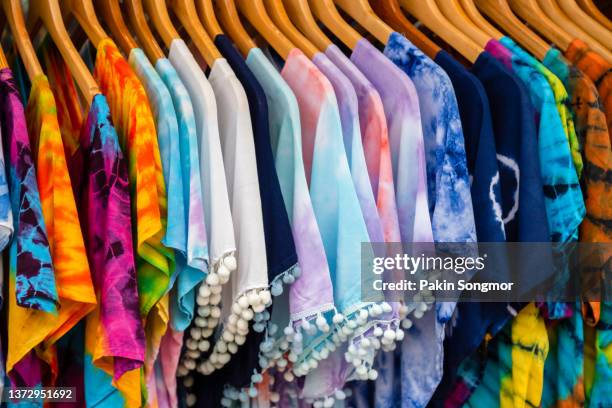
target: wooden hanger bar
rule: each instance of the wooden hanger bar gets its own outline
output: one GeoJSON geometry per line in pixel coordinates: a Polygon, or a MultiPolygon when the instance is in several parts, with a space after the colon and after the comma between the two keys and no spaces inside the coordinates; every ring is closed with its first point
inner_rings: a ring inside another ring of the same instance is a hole
{"type": "Polygon", "coordinates": [[[140,42],[147,57],[154,63],[159,59],[165,57],[154,36],[150,29],[143,9],[141,0],[124,0],[123,3],[127,10],[128,19],[140,42]]]}
{"type": "Polygon", "coordinates": [[[311,59],[321,51],[315,46],[293,25],[285,11],[284,6],[281,0],[264,0],[264,3],[268,12],[268,14],[276,26],[284,33],[286,37],[311,59]]]}
{"type": "Polygon", "coordinates": [[[493,38],[497,40],[501,39],[504,35],[486,20],[480,13],[472,0],[459,0],[461,4],[463,9],[468,17],[479,27],[493,38]]]}
{"type": "Polygon", "coordinates": [[[174,39],[181,39],[171,20],[166,5],[165,0],[144,0],[144,5],[151,22],[162,39],[162,40],[168,49],[174,39]]]}
{"type": "MultiPolygon", "coordinates": [[[[37,77],[44,74],[26,28],[24,16],[21,4],[21,0],[2,0],[2,6],[12,33],[12,36],[31,82],[37,77]]],[[[0,62],[4,68],[8,66],[5,56],[0,46],[1,58],[4,60],[0,62]]]]}
{"type": "Polygon", "coordinates": [[[309,0],[309,4],[314,15],[327,29],[334,33],[341,42],[350,49],[354,49],[356,45],[363,37],[346,22],[339,13],[335,5],[333,0],[309,0]]]}
{"type": "Polygon", "coordinates": [[[612,32],[601,25],[594,19],[579,7],[575,0],[557,0],[557,3],[567,16],[572,16],[573,21],[584,31],[596,39],[609,50],[612,49],[612,32]]]}
{"type": "Polygon", "coordinates": [[[312,14],[307,0],[285,0],[284,3],[286,10],[289,16],[302,33],[305,36],[318,48],[323,51],[327,49],[328,46],[332,44],[332,41],[322,32],[312,14]]]}
{"type": "Polygon", "coordinates": [[[296,47],[292,43],[276,26],[270,18],[267,12],[262,0],[236,0],[236,4],[240,13],[244,15],[249,22],[275,50],[285,61],[290,52],[296,47]]]}
{"type": "Polygon", "coordinates": [[[202,24],[207,31],[210,36],[214,39],[218,35],[223,34],[223,31],[217,20],[215,16],[214,8],[212,0],[196,0],[196,5],[199,15],[202,24]]]}
{"type": "Polygon", "coordinates": [[[98,1],[96,4],[104,21],[109,28],[112,34],[114,39],[122,50],[127,54],[133,49],[138,47],[138,46],[128,29],[123,19],[122,12],[120,7],[119,0],[106,0],[104,1],[98,1]]]}
{"type": "Polygon", "coordinates": [[[39,18],[43,23],[64,59],[78,86],[82,95],[89,106],[95,95],[100,94],[99,88],[93,77],[74,46],[68,33],[64,25],[59,4],[57,0],[30,0],[27,26],[34,27],[39,18]]]}
{"type": "Polygon", "coordinates": [[[367,0],[334,0],[335,4],[341,8],[345,12],[349,15],[378,40],[382,45],[386,44],[393,30],[376,15],[369,4],[367,0]]]}
{"type": "Polygon", "coordinates": [[[223,26],[242,54],[246,57],[251,49],[257,48],[257,46],[248,33],[242,24],[235,5],[234,0],[215,0],[216,12],[223,26]]]}
{"type": "Polygon", "coordinates": [[[98,20],[91,0],[63,0],[64,9],[73,14],[87,35],[89,39],[96,48],[102,40],[109,38],[100,24],[98,20]]]}
{"type": "Polygon", "coordinates": [[[506,0],[478,0],[476,4],[480,11],[484,13],[501,27],[516,41],[526,48],[532,54],[540,60],[544,58],[550,47],[530,29],[521,22],[513,13],[506,0]]]}
{"type": "Polygon", "coordinates": [[[612,23],[599,9],[593,2],[593,0],[577,0],[581,8],[593,18],[597,21],[603,26],[612,32],[612,23]]]}
{"type": "Polygon", "coordinates": [[[400,6],[439,36],[473,64],[483,50],[474,42],[450,23],[439,10],[434,0],[400,0],[400,6]]]}
{"type": "Polygon", "coordinates": [[[378,0],[371,3],[373,9],[378,16],[395,30],[405,36],[416,46],[420,49],[428,56],[433,59],[442,48],[437,45],[425,35],[408,20],[402,11],[400,6],[398,0],[378,0]]]}
{"type": "Polygon", "coordinates": [[[552,21],[548,17],[542,10],[536,0],[508,0],[511,9],[531,26],[535,28],[538,32],[563,50],[567,49],[573,38],[566,32],[552,21]]]}
{"type": "Polygon", "coordinates": [[[490,41],[491,37],[477,26],[465,13],[458,0],[437,0],[436,2],[440,11],[446,18],[449,21],[455,26],[455,28],[462,32],[474,42],[482,48],[490,41]]]}
{"type": "Polygon", "coordinates": [[[574,23],[571,19],[567,17],[554,0],[537,0],[540,7],[544,12],[557,26],[561,27],[575,39],[579,39],[583,41],[594,51],[602,56],[608,61],[612,61],[612,55],[609,50],[574,23]]]}
{"type": "Polygon", "coordinates": [[[189,35],[192,41],[209,67],[212,67],[215,61],[222,58],[220,53],[200,22],[193,0],[169,0],[168,3],[175,15],[180,21],[182,25],[189,35]]]}

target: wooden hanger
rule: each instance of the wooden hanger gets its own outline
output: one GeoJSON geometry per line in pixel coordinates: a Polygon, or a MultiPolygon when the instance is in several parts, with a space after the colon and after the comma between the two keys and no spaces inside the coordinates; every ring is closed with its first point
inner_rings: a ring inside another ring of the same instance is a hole
{"type": "Polygon", "coordinates": [[[363,37],[346,22],[339,13],[335,5],[333,0],[309,0],[309,4],[314,16],[343,43],[347,47],[352,50],[363,37]]]}
{"type": "Polygon", "coordinates": [[[458,0],[437,0],[437,4],[441,12],[446,18],[449,21],[459,30],[469,37],[474,42],[482,48],[490,41],[491,37],[476,25],[466,14],[458,0]]]}
{"type": "Polygon", "coordinates": [[[212,0],[196,0],[196,6],[199,13],[199,17],[204,27],[207,31],[210,36],[214,39],[218,35],[223,34],[223,31],[217,20],[215,16],[214,8],[212,0]]]}
{"type": "Polygon", "coordinates": [[[332,44],[332,42],[323,32],[318,25],[312,14],[307,0],[285,0],[284,3],[287,13],[291,19],[303,34],[318,48],[323,51],[327,49],[328,46],[332,44]]]}
{"type": "Polygon", "coordinates": [[[593,0],[577,0],[578,3],[583,10],[596,20],[607,29],[612,31],[612,23],[599,9],[593,2],[593,0]]]}
{"type": "Polygon", "coordinates": [[[599,54],[607,60],[612,62],[612,55],[609,50],[574,23],[571,19],[567,17],[554,0],[537,0],[541,8],[544,12],[557,26],[561,27],[575,39],[579,39],[583,41],[594,51],[599,54]]]}
{"type": "Polygon", "coordinates": [[[98,1],[96,4],[104,21],[109,28],[112,34],[114,39],[122,50],[127,54],[129,54],[131,50],[138,47],[138,46],[128,29],[123,19],[122,12],[120,7],[119,0],[107,0],[103,1],[98,1]]]}
{"type": "Polygon", "coordinates": [[[504,36],[503,34],[492,25],[482,16],[472,0],[459,0],[463,9],[468,17],[479,27],[493,38],[498,40],[504,36]]]}
{"type": "Polygon", "coordinates": [[[442,48],[437,45],[425,35],[408,20],[402,11],[398,0],[378,0],[371,3],[373,10],[388,24],[395,30],[406,36],[412,43],[420,49],[428,56],[433,59],[442,48]]]}
{"type": "Polygon", "coordinates": [[[529,28],[522,23],[514,14],[508,5],[507,0],[478,0],[476,4],[480,11],[484,13],[501,27],[516,41],[526,48],[532,54],[540,60],[544,58],[550,47],[538,36],[529,28]]]}
{"type": "Polygon", "coordinates": [[[193,0],[168,0],[168,4],[187,32],[191,39],[209,67],[212,67],[216,60],[222,58],[220,53],[206,32],[199,19],[193,0]]]}
{"type": "Polygon", "coordinates": [[[181,39],[173,24],[168,13],[168,10],[166,6],[165,0],[144,0],[144,5],[150,20],[161,38],[168,49],[174,39],[181,39]]]}
{"type": "Polygon", "coordinates": [[[256,48],[257,46],[248,33],[242,24],[235,5],[234,0],[215,0],[216,11],[223,26],[242,54],[246,57],[251,49],[256,48]]]}
{"type": "Polygon", "coordinates": [[[249,22],[275,50],[285,60],[291,51],[296,48],[292,43],[276,26],[270,18],[267,12],[262,0],[236,0],[236,4],[240,13],[244,15],[249,22]]]}
{"type": "Polygon", "coordinates": [[[264,3],[268,12],[268,14],[274,23],[296,47],[303,51],[311,60],[320,50],[307,39],[293,24],[289,19],[283,5],[282,0],[264,0],[264,3]]]}
{"type": "Polygon", "coordinates": [[[27,26],[31,27],[35,26],[37,20],[41,20],[46,28],[65,61],[88,105],[90,105],[95,95],[100,94],[99,88],[93,77],[74,46],[64,24],[61,14],[61,10],[57,0],[30,0],[27,26]]]}
{"type": "Polygon", "coordinates": [[[9,66],[4,52],[1,46],[0,47],[0,69],[8,68],[9,66]]]}
{"type": "Polygon", "coordinates": [[[449,22],[440,11],[436,4],[435,0],[400,0],[400,6],[439,36],[473,64],[484,49],[476,44],[476,43],[449,22]]]}
{"type": "Polygon", "coordinates": [[[130,22],[131,26],[134,30],[147,57],[154,63],[158,60],[165,57],[163,52],[156,40],[148,25],[147,19],[144,13],[141,0],[124,0],[123,3],[127,9],[128,18],[130,22]]]}
{"type": "MultiPolygon", "coordinates": [[[[31,82],[37,77],[44,74],[28,33],[21,4],[21,0],[2,0],[2,6],[12,33],[12,36],[31,82]]],[[[0,60],[1,67],[8,67],[5,55],[0,46],[0,60]]]]}
{"type": "Polygon", "coordinates": [[[98,20],[91,0],[63,0],[64,8],[75,17],[87,35],[93,46],[97,47],[102,40],[109,38],[100,24],[98,20]]]}
{"type": "Polygon", "coordinates": [[[563,50],[567,49],[573,38],[565,31],[551,20],[548,17],[542,10],[536,0],[508,0],[511,9],[531,26],[535,28],[538,32],[563,50]]]}
{"type": "Polygon", "coordinates": [[[390,27],[377,16],[372,9],[367,0],[334,0],[334,3],[361,25],[366,30],[376,38],[383,45],[387,43],[388,39],[393,32],[392,28],[390,27]]]}
{"type": "Polygon", "coordinates": [[[601,25],[594,19],[580,8],[580,7],[575,0],[557,0],[557,2],[566,15],[571,16],[573,21],[584,31],[596,39],[609,50],[612,49],[612,32],[601,25]]]}

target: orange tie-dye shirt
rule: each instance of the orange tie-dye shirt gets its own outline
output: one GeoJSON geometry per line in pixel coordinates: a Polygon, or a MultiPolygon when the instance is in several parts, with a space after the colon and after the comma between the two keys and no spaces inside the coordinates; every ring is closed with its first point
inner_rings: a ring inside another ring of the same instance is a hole
{"type": "MultiPolygon", "coordinates": [[[[98,46],[94,74],[95,78],[108,101],[112,117],[122,149],[128,158],[129,173],[133,212],[135,223],[135,246],[138,256],[137,269],[141,314],[145,319],[153,306],[157,305],[169,286],[172,252],[160,244],[164,234],[167,209],[166,189],[163,177],[154,119],[144,88],[133,71],[116,46],[110,39],[104,39],[98,46]]],[[[162,304],[159,313],[167,313],[162,304]]]]}
{"type": "Polygon", "coordinates": [[[39,354],[55,370],[53,344],[87,314],[95,308],[96,300],[80,223],[68,170],[58,119],[55,99],[46,76],[42,75],[34,78],[26,110],[28,132],[35,166],[42,210],[54,268],[56,285],[60,304],[57,315],[50,314],[19,307],[11,308],[9,314],[9,330],[11,334],[9,344],[8,366],[10,367],[22,358],[34,346],[40,344],[39,354]]]}
{"type": "Polygon", "coordinates": [[[587,44],[578,39],[574,39],[564,54],[567,59],[575,65],[591,79],[597,87],[599,95],[604,105],[610,141],[612,142],[612,65],[601,56],[590,49],[587,44]]]}

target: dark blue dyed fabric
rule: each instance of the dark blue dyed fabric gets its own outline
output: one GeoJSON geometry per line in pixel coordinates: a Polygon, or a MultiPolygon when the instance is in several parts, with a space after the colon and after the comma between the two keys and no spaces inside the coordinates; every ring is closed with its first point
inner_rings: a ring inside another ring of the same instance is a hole
{"type": "Polygon", "coordinates": [[[476,231],[478,242],[502,242],[506,239],[502,217],[501,192],[495,142],[488,98],[484,88],[480,81],[446,52],[442,50],[436,56],[434,60],[447,74],[451,81],[454,89],[458,104],[465,143],[468,169],[471,185],[471,194],[475,217],[476,231]]]}

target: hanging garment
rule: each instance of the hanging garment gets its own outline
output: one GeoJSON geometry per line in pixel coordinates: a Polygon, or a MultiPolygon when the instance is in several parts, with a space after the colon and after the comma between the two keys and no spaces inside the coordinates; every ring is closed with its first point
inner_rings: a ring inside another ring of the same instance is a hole
{"type": "MultiPolygon", "coordinates": [[[[374,86],[381,96],[387,121],[390,150],[393,168],[395,191],[402,242],[431,242],[433,238],[428,206],[426,168],[418,98],[413,84],[407,76],[366,40],[362,39],[358,43],[351,56],[351,60],[355,65],[374,86]],[[415,172],[410,170],[416,163],[419,169],[415,172]]],[[[371,160],[368,164],[370,173],[373,166],[371,160]]]]}
{"type": "MultiPolygon", "coordinates": [[[[168,299],[165,295],[169,285],[174,255],[171,249],[164,247],[161,242],[165,233],[163,227],[166,223],[167,215],[167,201],[156,131],[153,117],[145,91],[137,76],[111,40],[104,40],[97,45],[97,54],[95,60],[94,77],[98,83],[103,94],[107,97],[120,142],[128,160],[132,200],[132,211],[135,235],[134,243],[137,255],[137,273],[140,311],[145,323],[145,330],[148,338],[159,339],[166,330],[168,318],[168,299]]],[[[124,383],[116,385],[129,400],[140,401],[140,395],[136,395],[139,387],[134,386],[140,381],[135,372],[123,379],[124,383]]],[[[90,342],[88,333],[86,343],[90,342]]]]}
{"type": "Polygon", "coordinates": [[[451,81],[456,95],[465,143],[468,171],[470,178],[472,203],[474,208],[476,231],[478,242],[503,242],[505,238],[501,200],[501,192],[500,179],[496,155],[495,139],[489,103],[484,87],[476,77],[470,73],[450,55],[442,50],[436,56],[435,61],[446,73],[451,81]]]}
{"type": "Polygon", "coordinates": [[[34,386],[41,381],[40,370],[14,370],[16,364],[30,352],[49,333],[43,332],[18,340],[18,334],[27,332],[31,321],[44,321],[46,315],[54,316],[58,314],[59,300],[45,224],[43,216],[37,182],[35,165],[30,145],[23,106],[10,69],[6,68],[0,70],[0,97],[3,108],[0,123],[2,127],[4,150],[8,157],[7,165],[13,221],[14,236],[10,244],[9,255],[8,317],[7,332],[11,334],[8,338],[6,364],[6,372],[15,386],[34,386]],[[17,313],[26,312],[20,316],[17,313]]]}
{"type": "MultiPolygon", "coordinates": [[[[168,218],[165,226],[165,234],[161,242],[165,246],[174,250],[175,258],[185,257],[187,252],[187,239],[183,193],[183,178],[181,172],[181,156],[179,150],[179,131],[176,112],[168,89],[141,49],[136,48],[131,50],[129,57],[129,63],[143,85],[151,104],[151,108],[154,115],[164,179],[167,187],[168,218]]],[[[145,378],[147,389],[147,402],[153,406],[158,406],[158,399],[166,396],[162,391],[158,397],[158,389],[156,385],[156,372],[153,366],[158,354],[161,343],[161,336],[166,332],[159,332],[157,337],[150,336],[147,340],[147,354],[145,364],[145,378]]],[[[170,286],[172,286],[180,269],[175,265],[171,265],[171,277],[170,286]]],[[[167,292],[162,301],[168,303],[167,292]]]]}
{"type": "Polygon", "coordinates": [[[373,193],[370,183],[361,138],[357,97],[354,87],[347,77],[333,63],[324,53],[318,53],[313,57],[312,61],[327,78],[333,87],[337,99],[345,150],[355,189],[360,204],[361,210],[368,231],[370,243],[384,243],[384,236],[373,193]]]}
{"type": "Polygon", "coordinates": [[[578,39],[574,39],[564,54],[566,58],[591,79],[597,87],[599,94],[605,108],[609,134],[612,142],[612,68],[611,64],[598,54],[593,51],[582,41],[578,39]]]}
{"type": "Polygon", "coordinates": [[[121,151],[117,135],[111,121],[110,112],[104,96],[98,95],[93,99],[87,118],[83,120],[75,85],[61,56],[55,47],[45,47],[45,62],[48,67],[49,80],[57,102],[59,121],[68,162],[69,171],[83,230],[95,290],[99,306],[87,317],[87,342],[85,352],[85,394],[88,405],[93,405],[107,398],[125,399],[110,384],[109,376],[119,379],[123,374],[141,367],[145,357],[145,337],[139,311],[133,250],[131,211],[127,162],[121,151]],[[98,376],[87,376],[93,372],[98,376]],[[118,293],[122,296],[112,296],[118,293]]]}
{"type": "MultiPolygon", "coordinates": [[[[213,91],[203,72],[184,42],[176,38],[171,45],[168,58],[189,93],[194,113],[200,163],[200,178],[209,256],[209,269],[206,282],[200,288],[195,302],[200,306],[208,305],[215,310],[221,301],[221,293],[213,294],[210,290],[228,281],[231,270],[235,269],[236,263],[234,256],[236,246],[220,141],[217,116],[217,107],[213,91]]],[[[176,407],[178,403],[176,396],[176,378],[183,338],[183,333],[170,328],[162,341],[160,356],[160,369],[167,392],[169,407],[176,407]]],[[[202,330],[194,330],[194,334],[201,336],[202,352],[211,346],[204,338],[211,337],[219,318],[209,319],[200,316],[207,326],[205,334],[202,330]]],[[[183,367],[181,375],[186,375],[188,370],[183,367]]]]}
{"type": "Polygon", "coordinates": [[[584,204],[578,182],[577,174],[573,162],[567,159],[570,155],[570,148],[556,105],[555,98],[546,78],[528,61],[524,60],[522,54],[510,54],[510,61],[500,53],[499,48],[490,42],[487,47],[490,53],[504,63],[511,63],[511,68],[526,86],[535,109],[538,129],[538,136],[541,172],[546,200],[546,205],[551,239],[556,242],[566,242],[577,238],[578,227],[584,215],[584,204]]]}
{"type": "MultiPolygon", "coordinates": [[[[336,45],[332,44],[325,50],[326,56],[334,63],[351,82],[356,93],[357,98],[360,132],[361,138],[345,145],[347,152],[351,149],[356,149],[356,154],[363,150],[372,190],[374,195],[385,242],[401,242],[392,166],[387,125],[383,104],[379,94],[372,84],[357,67],[342,52],[336,45]]],[[[349,158],[351,169],[361,164],[349,158]]]]}
{"type": "MultiPolygon", "coordinates": [[[[35,331],[17,331],[11,335],[20,343],[20,333],[27,333],[28,338],[44,336],[44,342],[37,352],[52,370],[52,379],[57,377],[56,356],[52,345],[95,307],[96,301],[82,233],[67,166],[57,116],[55,100],[46,76],[39,76],[33,81],[26,111],[26,117],[33,154],[37,172],[42,210],[50,246],[59,298],[60,306],[57,316],[44,316],[33,324],[35,331]]],[[[18,321],[26,321],[25,316],[15,315],[18,321]]],[[[14,311],[20,315],[24,308],[14,311]]],[[[31,362],[38,363],[37,359],[33,358],[31,362]]]]}
{"type": "Polygon", "coordinates": [[[207,374],[226,365],[238,347],[244,344],[249,330],[248,324],[254,317],[254,313],[262,313],[272,300],[268,289],[268,276],[265,238],[252,125],[246,93],[225,58],[218,58],[211,69],[209,80],[217,101],[220,138],[235,235],[236,239],[236,248],[237,270],[230,277],[229,285],[222,291],[223,307],[221,311],[221,318],[224,324],[223,331],[212,352],[204,364],[206,368],[201,373],[207,374]],[[238,323],[239,319],[247,326],[238,323]]]}
{"type": "MultiPolygon", "coordinates": [[[[433,235],[428,206],[425,151],[421,123],[419,99],[411,79],[365,39],[358,42],[351,56],[351,60],[375,87],[382,99],[388,127],[388,133],[395,185],[395,191],[401,237],[402,242],[433,242],[433,235]],[[410,170],[417,162],[417,171],[410,170]]],[[[376,382],[375,391],[375,403],[381,406],[390,406],[393,396],[399,394],[392,391],[395,374],[399,372],[399,362],[396,364],[392,353],[380,353],[376,365],[381,374],[376,382]]],[[[366,388],[353,388],[355,399],[361,394],[361,398],[365,400],[366,388]]],[[[423,317],[423,310],[416,309],[414,317],[423,317]]]]}
{"type": "MultiPolygon", "coordinates": [[[[275,364],[275,354],[286,341],[291,350],[288,357],[292,363],[301,348],[300,333],[295,333],[293,328],[302,318],[306,317],[330,314],[334,309],[332,284],[324,247],[309,193],[302,156],[300,113],[295,95],[276,69],[260,49],[255,48],[249,52],[246,62],[264,90],[268,104],[269,126],[269,135],[277,173],[285,207],[290,221],[298,259],[300,274],[288,290],[279,295],[272,290],[275,296],[270,325],[279,329],[273,333],[270,329],[266,333],[266,339],[262,345],[262,354],[259,365],[265,370],[269,364],[275,364]]],[[[261,383],[258,389],[269,395],[266,383],[261,383]]]]}
{"type": "MultiPolygon", "coordinates": [[[[500,175],[502,218],[504,222],[505,237],[508,242],[545,242],[550,239],[545,209],[533,108],[526,90],[519,79],[488,53],[482,52],[471,70],[485,88],[489,101],[496,146],[496,153],[500,175]]],[[[510,310],[519,309],[519,304],[509,309],[505,303],[486,304],[471,302],[463,302],[458,305],[456,320],[450,335],[445,338],[445,362],[443,380],[436,394],[439,400],[445,399],[448,407],[462,406],[480,380],[481,371],[466,372],[467,368],[478,367],[476,349],[486,336],[495,336],[511,317],[510,310]],[[467,358],[472,361],[464,364],[463,372],[458,372],[459,364],[467,358]]]]}
{"type": "MultiPolygon", "coordinates": [[[[345,327],[343,335],[345,340],[356,331],[358,335],[367,323],[369,303],[361,301],[361,279],[355,279],[355,273],[360,270],[361,244],[369,242],[368,233],[351,177],[342,137],[342,130],[336,97],[330,83],[316,67],[298,49],[293,49],[287,59],[281,74],[293,91],[298,101],[302,130],[302,153],[314,211],[323,241],[332,279],[335,307],[339,313],[331,320],[338,329],[345,327]],[[329,182],[329,174],[337,176],[334,183],[329,182]],[[354,329],[347,326],[349,321],[354,321],[354,329]]],[[[316,323],[320,333],[310,332],[306,319],[302,321],[300,327],[310,336],[304,342],[304,349],[297,363],[297,373],[304,374],[317,366],[316,361],[321,359],[321,350],[329,350],[327,339],[332,337],[328,326],[323,320],[327,318],[319,314],[316,323]]],[[[327,394],[334,393],[333,384],[328,384],[327,394]]],[[[344,341],[339,338],[334,343],[344,341]]]]}
{"type": "MultiPolygon", "coordinates": [[[[272,288],[272,294],[280,295],[277,288],[282,288],[283,282],[290,283],[295,280],[295,269],[297,265],[297,256],[288,216],[284,203],[274,163],[270,139],[268,104],[264,90],[229,39],[223,35],[219,35],[213,40],[228,62],[243,86],[248,99],[253,130],[260,195],[262,206],[263,224],[265,237],[268,280],[272,288]]],[[[224,385],[238,389],[255,387],[255,383],[251,379],[258,379],[260,346],[266,336],[264,332],[267,322],[261,319],[253,325],[246,338],[245,343],[225,367],[204,378],[197,387],[199,396],[206,395],[206,398],[197,398],[209,406],[218,406],[222,397],[224,385]]],[[[272,312],[269,307],[268,315],[272,312]]],[[[274,298],[273,305],[277,302],[274,298]]]]}
{"type": "Polygon", "coordinates": [[[205,220],[204,213],[200,165],[198,149],[195,117],[190,95],[170,62],[163,57],[156,62],[156,69],[166,86],[170,91],[177,115],[179,130],[179,150],[181,158],[181,167],[182,177],[184,181],[182,194],[185,205],[184,214],[185,229],[187,233],[187,250],[178,260],[179,271],[172,294],[171,321],[174,330],[185,330],[194,318],[195,292],[196,286],[203,281],[208,270],[208,251],[205,220]]]}
{"type": "MultiPolygon", "coordinates": [[[[384,243],[384,235],[369,178],[362,145],[356,92],[351,82],[331,61],[325,54],[317,53],[312,61],[327,78],[334,89],[340,114],[340,120],[344,142],[343,149],[346,155],[355,189],[369,236],[369,240],[374,243],[384,243]]],[[[360,356],[357,364],[347,362],[342,355],[348,351],[344,347],[335,351],[327,358],[320,362],[319,366],[307,375],[302,391],[302,396],[306,398],[326,398],[342,388],[350,375],[367,379],[367,369],[364,373],[365,367],[372,365],[377,350],[359,346],[367,339],[366,344],[371,344],[374,337],[373,329],[356,338],[350,338],[351,350],[363,349],[368,354],[360,356]],[[353,368],[353,364],[356,374],[352,374],[353,368]]],[[[390,324],[397,325],[398,316],[396,312],[376,317],[376,325],[382,326],[383,322],[390,324]]]]}
{"type": "MultiPolygon", "coordinates": [[[[605,226],[609,218],[610,186],[604,175],[610,173],[612,164],[612,154],[604,109],[594,84],[577,68],[566,61],[558,50],[551,48],[542,62],[563,81],[571,97],[570,107],[574,115],[577,135],[583,148],[585,167],[582,179],[583,191],[587,214],[580,227],[580,240],[584,242],[610,242],[612,234],[605,226]]],[[[557,329],[559,340],[555,359],[548,357],[545,368],[545,379],[552,379],[552,384],[544,390],[543,404],[570,401],[580,404],[585,402],[584,378],[583,365],[578,363],[576,367],[565,367],[571,359],[566,358],[568,351],[577,339],[584,341],[585,337],[581,325],[580,316],[576,316],[570,321],[560,323],[557,329]]],[[[599,302],[590,302],[589,307],[583,306],[585,321],[588,325],[598,327],[596,337],[588,337],[592,341],[605,337],[608,330],[605,325],[598,325],[601,306],[599,302]]],[[[603,251],[595,257],[587,260],[592,268],[604,270],[605,261],[610,255],[609,251],[603,251]]],[[[599,361],[606,361],[605,350],[598,344],[594,358],[599,361]]],[[[604,378],[612,371],[611,365],[605,363],[597,367],[604,371],[598,375],[604,378]]],[[[581,362],[583,349],[579,343],[572,353],[578,353],[576,361],[581,362]]],[[[595,401],[601,398],[596,389],[595,401]]],[[[580,314],[580,309],[575,309],[574,313],[580,314]]],[[[593,331],[590,326],[585,330],[593,331]]],[[[604,396],[599,402],[606,401],[604,396]]]]}
{"type": "MultiPolygon", "coordinates": [[[[447,75],[404,37],[400,34],[394,32],[389,38],[385,48],[385,55],[406,73],[413,81],[419,97],[427,163],[429,210],[432,222],[433,237],[436,242],[476,242],[476,236],[463,134],[457,104],[452,86],[447,75]]],[[[402,399],[405,406],[423,406],[429,401],[442,376],[444,325],[450,318],[454,309],[454,302],[436,303],[436,310],[426,313],[425,317],[415,322],[415,336],[410,332],[403,341],[402,370],[413,371],[420,364],[421,373],[428,372],[420,378],[405,372],[402,376],[402,399]],[[423,358],[423,354],[408,351],[420,349],[431,357],[423,358]],[[435,347],[430,347],[433,339],[435,347]]]]}
{"type": "Polygon", "coordinates": [[[610,184],[606,181],[606,177],[602,177],[598,174],[610,174],[612,163],[612,154],[609,140],[604,139],[609,135],[604,108],[594,84],[577,68],[566,61],[558,50],[551,48],[547,54],[543,62],[565,85],[570,95],[570,107],[573,114],[578,138],[583,150],[585,165],[585,171],[583,175],[585,201],[587,214],[580,227],[580,240],[587,242],[609,242],[612,238],[612,230],[606,228],[607,222],[612,216],[609,204],[612,192],[610,184]]]}
{"type": "Polygon", "coordinates": [[[564,131],[569,142],[572,160],[579,179],[582,172],[583,165],[580,146],[576,134],[572,115],[569,110],[569,96],[562,82],[549,70],[540,62],[526,52],[511,39],[508,37],[503,37],[499,41],[513,53],[517,54],[541,73],[546,79],[549,84],[554,96],[556,105],[563,127],[564,131]]]}

